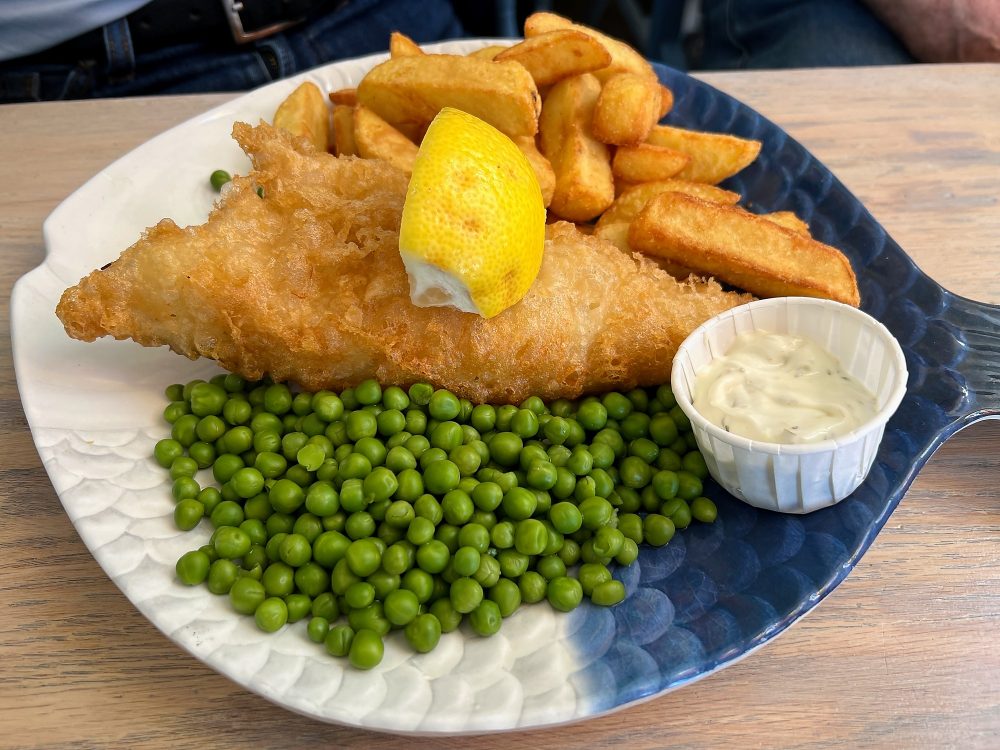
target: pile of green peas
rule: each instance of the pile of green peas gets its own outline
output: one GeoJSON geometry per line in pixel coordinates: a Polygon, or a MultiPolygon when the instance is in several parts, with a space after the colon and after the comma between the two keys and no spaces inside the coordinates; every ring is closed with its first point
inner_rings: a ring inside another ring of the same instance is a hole
{"type": "Polygon", "coordinates": [[[610,566],[634,563],[642,543],[660,547],[694,520],[714,522],[718,510],[702,493],[707,468],[669,386],[545,403],[533,396],[519,406],[475,404],[421,382],[404,389],[367,380],[345,391],[294,392],[281,383],[247,382],[233,373],[167,387],[164,414],[172,435],[155,443],[154,459],[171,474],[175,525],[186,532],[207,518],[215,529],[208,544],[184,554],[175,564],[178,580],[229,597],[232,607],[269,633],[308,617],[308,637],[362,670],[381,662],[386,634],[401,629],[411,648],[424,654],[464,622],[478,635],[491,636],[521,604],[545,601],[559,611],[571,611],[586,597],[597,605],[616,606],[626,595],[610,566]],[[210,473],[215,483],[199,482],[199,471],[210,473]]]}

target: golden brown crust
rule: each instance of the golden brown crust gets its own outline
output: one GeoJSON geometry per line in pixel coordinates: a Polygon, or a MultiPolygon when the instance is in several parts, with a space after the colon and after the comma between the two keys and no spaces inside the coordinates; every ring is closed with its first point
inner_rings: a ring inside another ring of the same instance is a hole
{"type": "Polygon", "coordinates": [[[419,380],[430,380],[474,401],[517,402],[532,394],[549,398],[666,382],[674,352],[686,335],[704,320],[747,299],[709,282],[677,282],[648,259],[623,252],[564,223],[549,226],[542,272],[523,301],[490,320],[448,308],[415,308],[409,301],[408,280],[397,250],[399,219],[407,182],[402,173],[382,162],[303,153],[290,138],[265,125],[253,128],[238,123],[233,132],[254,161],[255,172],[234,182],[233,189],[202,226],[181,229],[167,219],[152,229],[105,271],[95,271],[64,294],[56,311],[71,336],[88,341],[101,336],[131,338],[147,346],[167,345],[183,355],[210,357],[251,379],[267,374],[311,389],[348,387],[367,377],[404,385],[419,380]],[[265,188],[263,201],[253,192],[257,182],[265,188]]]}

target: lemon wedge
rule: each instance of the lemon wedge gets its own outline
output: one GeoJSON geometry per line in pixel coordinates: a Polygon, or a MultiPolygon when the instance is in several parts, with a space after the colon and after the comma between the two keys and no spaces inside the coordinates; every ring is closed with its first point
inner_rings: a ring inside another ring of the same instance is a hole
{"type": "Polygon", "coordinates": [[[420,307],[449,306],[490,318],[518,302],[526,293],[540,270],[544,246],[545,214],[541,191],[532,167],[518,147],[498,129],[467,113],[444,107],[432,121],[420,145],[404,202],[398,246],[409,277],[411,302],[420,307]]]}

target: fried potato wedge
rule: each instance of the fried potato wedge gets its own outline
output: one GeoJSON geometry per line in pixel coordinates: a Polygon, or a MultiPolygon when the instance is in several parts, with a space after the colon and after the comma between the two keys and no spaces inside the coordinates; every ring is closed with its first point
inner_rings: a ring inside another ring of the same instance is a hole
{"type": "Polygon", "coordinates": [[[389,49],[390,57],[394,58],[412,56],[420,56],[425,54],[418,44],[409,37],[402,33],[393,31],[390,35],[389,49]]]}
{"type": "MultiPolygon", "coordinates": [[[[635,252],[628,241],[629,222],[612,222],[614,223],[598,224],[594,230],[593,234],[611,243],[624,252],[631,254],[635,252]]],[[[654,261],[665,271],[680,280],[684,280],[694,273],[691,269],[679,264],[660,258],[648,256],[654,261]]]]}
{"type": "Polygon", "coordinates": [[[602,214],[597,223],[599,227],[606,224],[631,222],[645,206],[650,199],[664,192],[682,192],[712,202],[728,205],[735,205],[741,199],[739,194],[710,185],[675,179],[668,179],[660,181],[643,183],[629,188],[619,195],[611,206],[602,214]]]}
{"type": "Polygon", "coordinates": [[[333,108],[332,123],[334,153],[339,156],[357,156],[358,152],[354,136],[354,106],[336,104],[333,108]]]}
{"type": "Polygon", "coordinates": [[[636,145],[645,141],[653,126],[659,121],[662,98],[660,84],[643,76],[627,72],[614,75],[605,81],[595,109],[593,125],[593,135],[604,143],[618,145],[636,145]]]}
{"type": "Polygon", "coordinates": [[[611,55],[611,62],[605,67],[595,71],[594,74],[602,83],[615,74],[622,72],[632,72],[656,82],[657,77],[650,64],[635,50],[627,44],[588,27],[576,24],[565,18],[553,13],[545,12],[536,12],[526,18],[524,25],[524,35],[527,40],[552,31],[570,29],[585,33],[601,43],[611,55]]]}
{"type": "Polygon", "coordinates": [[[540,141],[542,153],[550,160],[556,179],[554,194],[550,205],[556,215],[577,222],[589,221],[609,207],[614,199],[614,184],[608,147],[592,136],[590,128],[601,85],[593,74],[584,74],[561,81],[553,86],[547,95],[540,120],[540,141]]]}
{"type": "Polygon", "coordinates": [[[762,217],[798,234],[806,236],[811,236],[808,224],[797,216],[794,212],[788,211],[780,211],[760,215],[762,217]]]}
{"type": "Polygon", "coordinates": [[[395,127],[406,124],[427,125],[443,107],[450,106],[471,114],[491,124],[511,137],[536,135],[541,99],[531,76],[523,66],[514,62],[494,62],[480,58],[450,55],[426,54],[424,55],[392,58],[376,66],[363,78],[358,87],[358,101],[395,127]]]}
{"type": "Polygon", "coordinates": [[[538,149],[534,137],[519,137],[512,140],[527,158],[537,178],[542,194],[544,207],[548,207],[551,203],[556,183],[555,174],[550,162],[538,149]]]}
{"type": "Polygon", "coordinates": [[[353,133],[358,153],[361,157],[371,159],[383,159],[407,174],[411,174],[418,150],[417,146],[404,135],[368,108],[359,104],[353,111],[353,133]]]}
{"type": "Polygon", "coordinates": [[[298,137],[306,138],[318,151],[327,151],[329,142],[330,116],[329,109],[320,89],[314,84],[307,81],[298,86],[278,107],[274,116],[273,125],[298,137]]]}
{"type": "Polygon", "coordinates": [[[529,71],[538,87],[550,85],[569,77],[605,68],[611,63],[611,55],[603,44],[593,36],[575,29],[559,29],[534,36],[495,55],[495,61],[512,60],[520,63],[529,71]]]}
{"type": "Polygon", "coordinates": [[[678,174],[689,164],[691,157],[684,153],[669,148],[645,144],[640,144],[635,146],[621,146],[616,149],[612,164],[612,170],[615,177],[634,183],[640,183],[668,179],[678,174]]]}
{"type": "Polygon", "coordinates": [[[661,119],[667,115],[673,107],[674,99],[672,91],[662,84],[659,86],[660,92],[660,104],[659,119],[661,119]]]}
{"type": "Polygon", "coordinates": [[[345,105],[353,107],[357,102],[357,93],[356,88],[345,88],[336,90],[329,93],[328,97],[332,104],[337,105],[345,105]]]}
{"type": "Polygon", "coordinates": [[[628,234],[628,243],[641,252],[688,266],[700,274],[709,275],[762,297],[803,296],[827,298],[858,307],[860,299],[856,278],[848,259],[837,249],[783,228],[773,222],[734,206],[724,206],[680,193],[666,192],[652,198],[632,222],[628,234]]]}
{"type": "Polygon", "coordinates": [[[486,59],[491,61],[495,59],[496,55],[510,48],[508,45],[489,45],[473,51],[465,55],[469,57],[486,59]]]}
{"type": "Polygon", "coordinates": [[[647,142],[651,144],[671,148],[688,154],[691,158],[691,162],[678,176],[683,179],[711,184],[715,184],[740,171],[755,160],[760,151],[761,145],[759,141],[745,139],[730,135],[689,130],[668,126],[657,125],[651,130],[647,142]]]}

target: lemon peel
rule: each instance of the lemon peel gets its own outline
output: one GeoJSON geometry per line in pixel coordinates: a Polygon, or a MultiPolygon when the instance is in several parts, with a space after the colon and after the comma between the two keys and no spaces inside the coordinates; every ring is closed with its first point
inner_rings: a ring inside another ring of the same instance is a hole
{"type": "Polygon", "coordinates": [[[411,301],[418,306],[449,306],[490,318],[519,302],[527,292],[540,269],[544,247],[545,213],[541,190],[532,167],[520,149],[503,133],[476,117],[453,108],[443,108],[432,122],[421,143],[404,202],[398,247],[409,277],[411,301]]]}

